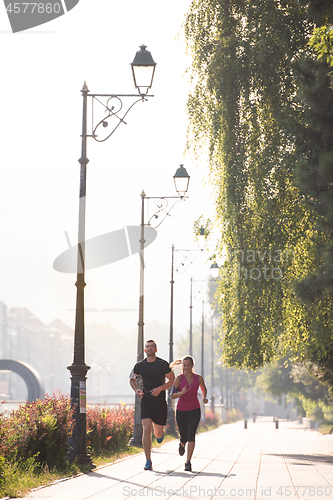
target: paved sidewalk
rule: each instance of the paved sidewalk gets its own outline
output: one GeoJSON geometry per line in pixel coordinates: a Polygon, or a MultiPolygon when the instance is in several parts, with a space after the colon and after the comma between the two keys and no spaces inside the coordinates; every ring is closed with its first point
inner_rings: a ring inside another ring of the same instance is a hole
{"type": "Polygon", "coordinates": [[[247,430],[242,422],[222,426],[215,430],[198,435],[192,463],[193,473],[184,472],[184,457],[178,456],[178,440],[167,443],[152,452],[153,471],[143,471],[145,461],[143,454],[127,458],[110,465],[104,466],[92,472],[33,491],[25,499],[44,500],[118,500],[140,498],[203,500],[204,499],[237,499],[244,498],[254,500],[283,500],[289,498],[312,500],[333,500],[333,435],[323,436],[315,431],[305,430],[304,427],[294,422],[279,422],[279,429],[275,429],[275,425],[272,418],[257,418],[256,424],[249,420],[247,430]]]}

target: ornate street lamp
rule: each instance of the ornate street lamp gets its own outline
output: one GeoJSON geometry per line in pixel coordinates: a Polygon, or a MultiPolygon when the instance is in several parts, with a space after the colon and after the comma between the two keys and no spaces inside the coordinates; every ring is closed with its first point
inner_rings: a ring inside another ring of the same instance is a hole
{"type": "Polygon", "coordinates": [[[210,268],[211,276],[215,282],[219,275],[219,267],[217,263],[215,261],[211,266],[210,268]]]}
{"type": "Polygon", "coordinates": [[[125,117],[135,104],[140,101],[146,101],[149,96],[147,91],[151,88],[156,64],[145,46],[141,46],[134,59],[132,66],[134,85],[138,90],[138,94],[91,94],[85,82],[81,91],[83,99],[81,156],[79,162],[81,166],[80,173],[79,211],[78,234],[77,279],[75,285],[77,289],[74,340],[74,351],[73,362],[68,368],[71,374],[71,408],[73,409],[74,427],[73,433],[68,442],[68,453],[66,457],[69,461],[75,461],[80,464],[92,465],[91,457],[87,452],[86,413],[86,374],[90,368],[85,362],[85,335],[84,312],[85,264],[85,223],[86,189],[86,171],[89,160],[87,156],[87,138],[91,137],[98,142],[104,142],[113,134],[120,124],[124,122],[125,117]],[[91,133],[87,135],[87,111],[88,97],[92,99],[92,114],[91,133]],[[100,104],[104,109],[104,117],[95,123],[94,105],[100,104]],[[142,68],[150,70],[149,79],[145,81],[140,79],[136,71],[142,68]],[[123,110],[123,98],[130,98],[130,104],[123,110]],[[110,130],[106,130],[112,120],[114,125],[110,130]]]}
{"type": "MultiPolygon", "coordinates": [[[[145,241],[144,230],[145,226],[156,228],[161,225],[165,219],[170,213],[175,204],[187,197],[185,195],[187,191],[190,177],[182,164],[177,170],[174,176],[177,180],[174,185],[179,196],[163,197],[147,197],[143,190],[141,194],[141,227],[140,250],[140,285],[139,308],[138,334],[137,355],[137,361],[144,359],[144,266],[144,245],[145,241]],[[144,212],[145,200],[158,200],[156,204],[157,209],[154,214],[150,217],[146,224],[144,212]],[[175,199],[174,203],[169,208],[168,200],[175,199]]],[[[142,446],[142,430],[140,410],[140,398],[135,394],[134,428],[133,435],[129,445],[138,447],[142,446]]]]}
{"type": "Polygon", "coordinates": [[[132,63],[131,64],[133,77],[135,86],[138,90],[140,95],[146,94],[152,85],[155,71],[156,63],[154,62],[150,52],[146,50],[146,45],[140,45],[140,51],[137,52],[132,63]],[[144,92],[140,89],[145,89],[145,92],[144,92]]]}
{"type": "Polygon", "coordinates": [[[187,192],[190,178],[186,170],[183,165],[179,165],[181,166],[179,167],[174,175],[175,188],[181,198],[183,198],[187,192]]]}
{"type": "Polygon", "coordinates": [[[205,248],[206,244],[206,236],[205,231],[203,227],[202,228],[201,226],[200,231],[197,237],[198,243],[199,248],[201,249],[205,248]]]}

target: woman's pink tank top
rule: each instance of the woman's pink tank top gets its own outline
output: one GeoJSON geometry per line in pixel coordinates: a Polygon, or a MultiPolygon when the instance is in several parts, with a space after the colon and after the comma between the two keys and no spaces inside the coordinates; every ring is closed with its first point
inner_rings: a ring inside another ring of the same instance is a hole
{"type": "MultiPolygon", "coordinates": [[[[200,408],[200,404],[197,396],[197,392],[199,387],[199,375],[193,373],[193,382],[189,390],[189,386],[187,392],[178,399],[177,409],[181,411],[187,411],[195,409],[200,408]]],[[[184,374],[180,374],[181,383],[179,389],[180,392],[183,387],[189,385],[187,380],[184,374]]]]}

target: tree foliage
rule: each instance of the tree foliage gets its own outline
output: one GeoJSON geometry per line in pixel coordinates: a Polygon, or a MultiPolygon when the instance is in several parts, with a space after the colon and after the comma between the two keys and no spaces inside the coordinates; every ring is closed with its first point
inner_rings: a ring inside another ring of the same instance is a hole
{"type": "Polygon", "coordinates": [[[233,366],[256,369],[273,360],[288,355],[298,362],[308,358],[318,363],[326,361],[325,375],[332,385],[330,346],[332,342],[332,237],[333,107],[333,93],[330,87],[329,67],[326,62],[317,61],[315,53],[308,43],[314,29],[333,21],[333,7],[330,1],[238,0],[193,0],[185,25],[185,33],[192,56],[192,89],[188,101],[189,128],[188,143],[198,157],[207,152],[212,180],[218,187],[216,222],[221,233],[219,253],[227,255],[222,269],[218,298],[223,317],[223,353],[225,361],[233,366]]]}
{"type": "Polygon", "coordinates": [[[326,386],[320,383],[315,376],[316,366],[311,364],[305,365],[304,364],[294,365],[287,359],[280,359],[263,368],[257,378],[256,383],[261,389],[275,396],[279,396],[285,394],[296,403],[299,412],[304,416],[308,416],[320,421],[326,418],[330,419],[332,411],[332,395],[326,386]]]}
{"type": "Polygon", "coordinates": [[[315,28],[309,42],[310,47],[311,47],[317,52],[317,56],[318,60],[325,60],[328,65],[333,66],[333,27],[324,25],[318,28],[315,28]]]}

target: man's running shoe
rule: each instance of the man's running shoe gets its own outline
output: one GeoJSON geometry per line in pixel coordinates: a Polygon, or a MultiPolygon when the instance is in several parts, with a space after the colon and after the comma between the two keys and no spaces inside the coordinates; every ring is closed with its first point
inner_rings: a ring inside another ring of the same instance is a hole
{"type": "Polygon", "coordinates": [[[156,436],[156,440],[159,444],[162,443],[162,442],[164,438],[164,434],[161,438],[157,438],[156,436]]]}
{"type": "Polygon", "coordinates": [[[146,463],[144,467],[144,470],[152,470],[152,461],[148,459],[147,459],[146,463]]]}
{"type": "Polygon", "coordinates": [[[183,470],[188,471],[192,471],[191,462],[189,461],[185,463],[185,469],[183,470]]]}
{"type": "Polygon", "coordinates": [[[179,448],[179,455],[182,456],[184,455],[185,451],[185,445],[181,445],[183,444],[180,441],[179,448]]]}

